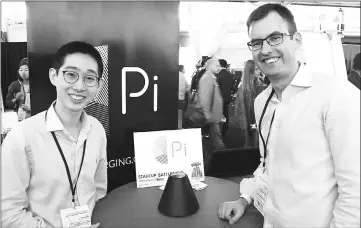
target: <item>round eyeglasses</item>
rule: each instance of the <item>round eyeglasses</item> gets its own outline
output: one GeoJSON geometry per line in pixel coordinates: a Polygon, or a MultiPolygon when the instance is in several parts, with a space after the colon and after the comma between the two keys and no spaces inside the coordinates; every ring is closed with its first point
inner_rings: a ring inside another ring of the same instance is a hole
{"type": "MultiPolygon", "coordinates": [[[[97,86],[100,79],[97,75],[91,73],[87,73],[87,74],[83,76],[83,83],[88,87],[92,87],[97,86]]],[[[76,83],[79,79],[79,77],[80,77],[78,73],[73,71],[64,71],[66,70],[62,71],[64,79],[67,83],[72,84],[76,83]]],[[[59,70],[55,70],[58,72],[59,72],[59,70]]]]}
{"type": "Polygon", "coordinates": [[[265,41],[271,46],[275,46],[280,44],[283,43],[284,39],[284,36],[293,36],[294,33],[286,34],[288,33],[275,33],[277,34],[272,34],[264,39],[256,39],[251,41],[247,43],[248,46],[251,51],[255,51],[261,49],[263,45],[264,40],[265,41]]]}

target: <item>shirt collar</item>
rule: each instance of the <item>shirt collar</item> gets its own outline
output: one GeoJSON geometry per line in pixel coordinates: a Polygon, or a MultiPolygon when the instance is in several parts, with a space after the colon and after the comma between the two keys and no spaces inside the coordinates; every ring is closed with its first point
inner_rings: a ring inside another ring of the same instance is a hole
{"type": "MultiPolygon", "coordinates": [[[[289,86],[287,86],[285,90],[290,86],[303,87],[311,87],[312,85],[312,74],[308,71],[307,67],[302,64],[301,64],[298,71],[291,82],[289,86]]],[[[272,90],[272,85],[271,82],[267,88],[267,93],[270,94],[272,90]]]]}
{"type": "Polygon", "coordinates": [[[312,85],[312,75],[307,69],[307,67],[302,64],[301,64],[298,71],[293,79],[290,84],[290,85],[300,87],[311,87],[312,85]]]}
{"type": "MultiPolygon", "coordinates": [[[[53,131],[61,131],[65,130],[64,126],[63,125],[55,111],[54,107],[56,102],[56,100],[55,100],[46,112],[45,117],[46,126],[46,130],[50,132],[53,131]]],[[[85,111],[82,111],[81,117],[82,125],[82,129],[85,129],[87,133],[88,132],[91,126],[91,124],[87,115],[85,111]]]]}

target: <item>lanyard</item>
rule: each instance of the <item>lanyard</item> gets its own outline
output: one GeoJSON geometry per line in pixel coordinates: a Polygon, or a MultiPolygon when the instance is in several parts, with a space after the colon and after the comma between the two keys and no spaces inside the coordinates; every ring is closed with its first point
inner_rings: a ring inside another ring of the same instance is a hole
{"type": "Polygon", "coordinates": [[[83,153],[79,170],[76,181],[74,187],[72,182],[70,173],[69,168],[64,155],[57,139],[54,132],[51,132],[52,135],[56,144],[61,155],[66,169],[69,182],[72,194],[72,206],[75,207],[75,194],[77,183],[79,178],[83,163],[84,159],[85,152],[86,146],[86,139],[84,142],[83,149],[83,153]]]}
{"type": "MultiPolygon", "coordinates": [[[[54,131],[51,132],[51,133],[57,146],[63,160],[66,170],[70,187],[72,195],[72,206],[75,207],[75,195],[77,184],[79,178],[83,163],[85,154],[86,146],[86,139],[84,142],[83,148],[83,152],[80,166],[75,185],[73,185],[70,173],[69,168],[64,155],[61,148],[56,136],[55,135],[54,131]]],[[[45,121],[47,116],[47,112],[46,110],[45,117],[45,121]]]]}
{"type": "Polygon", "coordinates": [[[266,102],[266,103],[263,109],[259,123],[259,133],[263,144],[264,150],[264,159],[263,166],[265,169],[265,165],[267,153],[267,146],[271,130],[272,125],[274,120],[275,112],[277,110],[274,110],[270,124],[268,134],[266,139],[266,143],[262,135],[261,128],[262,130],[261,125],[265,112],[272,97],[275,92],[273,88],[272,91],[266,102]]]}

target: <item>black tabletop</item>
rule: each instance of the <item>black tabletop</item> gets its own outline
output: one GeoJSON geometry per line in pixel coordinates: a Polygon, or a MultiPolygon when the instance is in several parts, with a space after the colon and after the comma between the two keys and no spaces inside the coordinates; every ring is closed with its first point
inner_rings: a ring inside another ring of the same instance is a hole
{"type": "Polygon", "coordinates": [[[207,188],[201,191],[195,192],[198,201],[200,206],[199,210],[194,214],[187,217],[168,217],[162,214],[158,210],[158,204],[163,192],[157,187],[136,189],[136,183],[133,182],[118,188],[109,193],[106,197],[97,203],[92,216],[92,223],[100,223],[102,228],[160,228],[211,228],[231,227],[240,228],[261,228],[263,225],[263,217],[253,206],[248,208],[246,212],[238,222],[231,226],[227,221],[219,219],[217,214],[220,203],[227,201],[232,201],[237,199],[239,195],[239,184],[226,180],[210,177],[206,177],[207,188]]]}

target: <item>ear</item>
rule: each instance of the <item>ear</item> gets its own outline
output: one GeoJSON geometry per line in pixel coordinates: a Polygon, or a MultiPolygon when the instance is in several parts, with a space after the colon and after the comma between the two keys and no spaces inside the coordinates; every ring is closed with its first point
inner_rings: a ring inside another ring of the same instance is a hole
{"type": "Polygon", "coordinates": [[[49,71],[49,78],[51,83],[55,86],[56,86],[56,83],[58,79],[57,71],[53,68],[50,68],[49,71]]]}
{"type": "Polygon", "coordinates": [[[296,48],[299,49],[301,48],[302,44],[302,35],[298,32],[296,32],[293,36],[293,38],[296,43],[296,48]]]}

